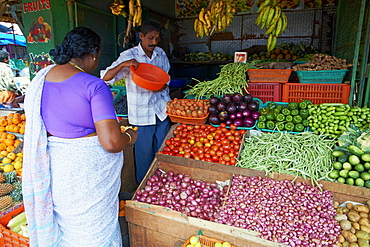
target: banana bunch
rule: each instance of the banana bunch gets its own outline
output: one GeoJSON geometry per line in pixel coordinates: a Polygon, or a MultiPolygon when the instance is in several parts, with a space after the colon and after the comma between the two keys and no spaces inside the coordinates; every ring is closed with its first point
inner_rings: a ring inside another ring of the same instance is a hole
{"type": "Polygon", "coordinates": [[[140,0],[130,0],[129,3],[129,20],[133,22],[132,23],[133,27],[140,26],[142,23],[142,11],[141,4],[140,0]],[[135,3],[136,1],[136,5],[135,3]]]}
{"type": "Polygon", "coordinates": [[[257,12],[259,14],[255,22],[257,26],[261,25],[261,29],[266,28],[265,35],[268,35],[267,50],[271,51],[275,48],[278,36],[284,32],[287,26],[288,22],[287,18],[285,14],[282,10],[280,6],[277,6],[278,0],[265,0],[259,7],[257,12]]]}
{"type": "Polygon", "coordinates": [[[195,19],[194,24],[194,31],[196,32],[196,36],[202,38],[205,36],[211,36],[215,32],[221,32],[227,28],[232,22],[233,17],[234,17],[233,13],[237,10],[231,5],[231,1],[227,1],[219,0],[221,1],[213,2],[209,8],[202,8],[199,14],[197,19],[195,19]]]}
{"type": "Polygon", "coordinates": [[[114,0],[110,8],[113,14],[116,15],[121,15],[125,17],[126,19],[127,15],[127,14],[124,9],[125,5],[124,5],[122,0],[114,0]]]}

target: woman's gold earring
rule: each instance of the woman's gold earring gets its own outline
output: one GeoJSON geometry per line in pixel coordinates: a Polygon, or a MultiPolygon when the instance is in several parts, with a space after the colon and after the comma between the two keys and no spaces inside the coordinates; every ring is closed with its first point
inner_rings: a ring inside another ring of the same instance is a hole
{"type": "Polygon", "coordinates": [[[95,62],[96,58],[95,56],[93,60],[94,60],[95,62]]]}

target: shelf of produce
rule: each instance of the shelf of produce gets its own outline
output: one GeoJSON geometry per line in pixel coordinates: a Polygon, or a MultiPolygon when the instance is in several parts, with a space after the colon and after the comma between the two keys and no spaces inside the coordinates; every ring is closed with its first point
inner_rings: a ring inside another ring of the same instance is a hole
{"type": "MultiPolygon", "coordinates": [[[[180,241],[184,241],[199,230],[202,230],[205,235],[233,243],[237,246],[250,246],[254,247],[275,246],[287,246],[285,245],[265,240],[255,236],[255,232],[240,228],[234,227],[190,217],[165,207],[140,202],[131,200],[126,202],[126,218],[129,223],[129,228],[131,244],[135,246],[173,246],[180,241]]],[[[254,170],[232,166],[227,166],[215,163],[207,162],[160,154],[157,154],[150,168],[143,181],[138,188],[138,190],[142,189],[145,185],[149,177],[159,168],[165,171],[172,171],[175,173],[182,173],[190,175],[194,180],[215,181],[224,181],[231,178],[235,174],[246,176],[263,177],[270,177],[277,181],[287,180],[310,183],[308,180],[290,175],[274,173],[268,174],[261,171],[254,170]]],[[[370,197],[370,190],[365,188],[357,187],[326,181],[318,181],[323,185],[323,189],[333,192],[333,199],[341,203],[348,201],[353,201],[361,203],[365,203],[370,197]]]]}

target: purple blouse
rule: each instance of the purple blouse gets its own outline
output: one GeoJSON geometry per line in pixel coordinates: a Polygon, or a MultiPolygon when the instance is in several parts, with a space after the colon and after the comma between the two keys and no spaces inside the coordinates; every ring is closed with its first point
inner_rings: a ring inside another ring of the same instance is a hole
{"type": "Polygon", "coordinates": [[[47,131],[54,136],[64,138],[75,138],[87,135],[95,131],[95,123],[101,120],[112,119],[117,119],[113,104],[113,97],[111,91],[104,81],[97,77],[86,73],[78,73],[62,82],[55,82],[45,81],[42,94],[41,107],[41,114],[47,131]]]}

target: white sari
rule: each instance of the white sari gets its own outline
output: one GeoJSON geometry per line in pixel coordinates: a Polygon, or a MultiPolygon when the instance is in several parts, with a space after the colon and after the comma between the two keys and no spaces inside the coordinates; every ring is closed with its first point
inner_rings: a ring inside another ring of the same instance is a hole
{"type": "Polygon", "coordinates": [[[41,99],[44,80],[47,73],[54,65],[39,71],[28,87],[25,99],[25,109],[27,120],[24,141],[24,158],[22,183],[24,204],[30,232],[30,246],[74,246],[78,247],[85,246],[122,246],[118,218],[118,198],[121,182],[120,178],[123,161],[123,152],[117,153],[108,153],[101,146],[97,136],[82,138],[66,139],[52,136],[48,137],[41,115],[41,99]]]}

